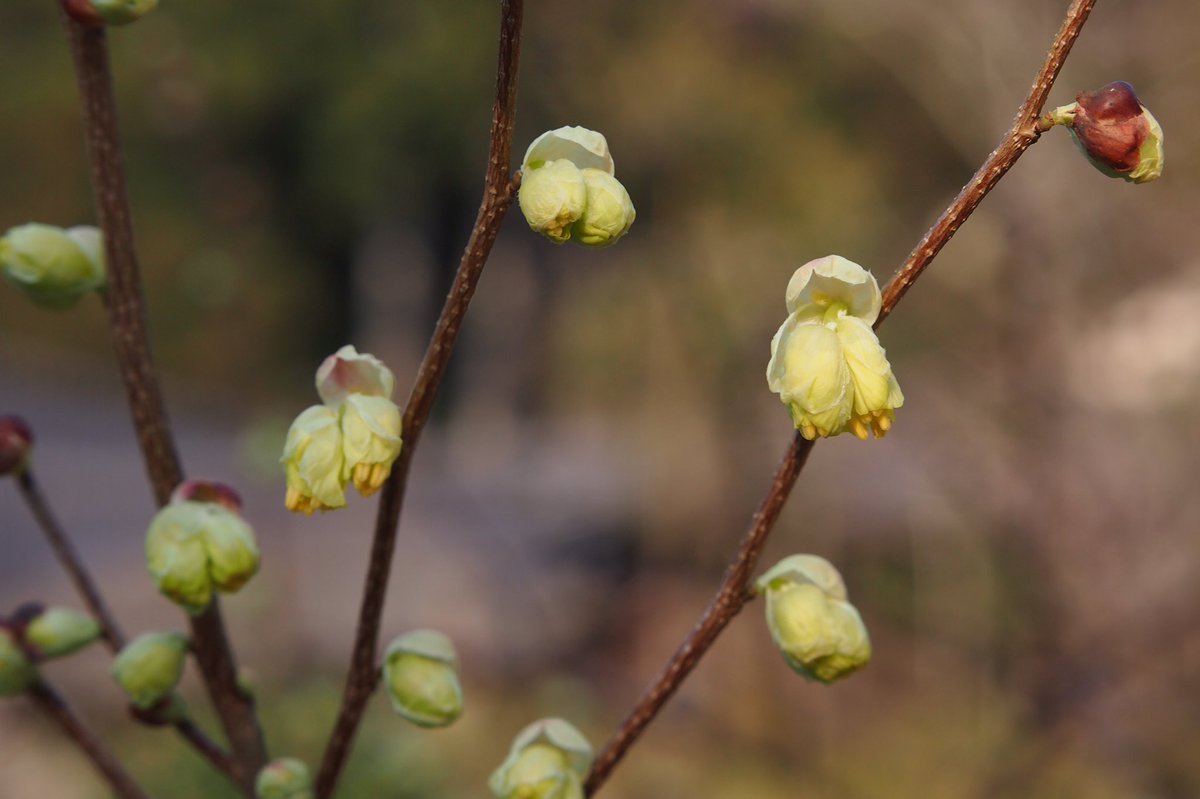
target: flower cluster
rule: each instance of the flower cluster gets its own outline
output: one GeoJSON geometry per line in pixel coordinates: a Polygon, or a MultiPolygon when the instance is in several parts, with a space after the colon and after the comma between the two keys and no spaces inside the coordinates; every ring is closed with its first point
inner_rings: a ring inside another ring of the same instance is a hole
{"type": "Polygon", "coordinates": [[[601,247],[613,244],[627,232],[637,216],[627,190],[615,177],[615,168],[605,137],[600,133],[580,127],[567,126],[544,133],[532,142],[524,157],[518,203],[531,229],[559,244],[571,240],[588,246],[601,247]]]}
{"type": "Polygon", "coordinates": [[[806,263],[795,272],[786,290],[787,318],[771,341],[771,356],[767,369],[768,385],[788,407],[796,427],[806,439],[834,436],[848,431],[864,440],[872,430],[877,438],[885,435],[894,422],[894,409],[903,405],[903,395],[872,326],[881,308],[881,293],[873,276],[862,267],[839,256],[833,255],[806,263]]]}
{"type": "Polygon", "coordinates": [[[258,571],[260,554],[253,530],[240,516],[240,499],[233,490],[222,484],[188,480],[177,488],[170,502],[157,513],[148,528],[145,544],[147,568],[160,591],[193,615],[200,613],[210,604],[214,591],[236,592],[258,571]]]}
{"type": "Polygon", "coordinates": [[[401,411],[391,399],[394,388],[393,373],[375,356],[358,353],[354,347],[347,345],[325,360],[316,373],[316,388],[324,404],[310,407],[297,417],[289,430],[281,461],[286,470],[287,488],[285,503],[288,509],[309,514],[344,506],[347,485],[352,482],[364,497],[375,493],[387,479],[401,448],[401,411]]]}
{"type": "Polygon", "coordinates": [[[796,671],[809,679],[830,683],[866,665],[872,655],[869,637],[858,612],[847,600],[847,594],[841,575],[827,560],[814,555],[793,555],[781,561],[765,573],[756,583],[756,590],[766,598],[766,618],[772,638],[788,664],[796,671]]]}

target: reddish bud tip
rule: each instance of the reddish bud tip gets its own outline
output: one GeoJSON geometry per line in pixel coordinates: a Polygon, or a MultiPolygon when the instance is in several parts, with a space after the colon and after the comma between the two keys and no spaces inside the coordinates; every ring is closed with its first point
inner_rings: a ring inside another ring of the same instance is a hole
{"type": "Polygon", "coordinates": [[[90,26],[103,26],[105,22],[92,5],[90,0],[61,0],[62,7],[68,16],[76,22],[90,26]]]}
{"type": "Polygon", "coordinates": [[[1130,172],[1138,166],[1140,159],[1140,150],[1150,133],[1150,126],[1132,86],[1125,81],[1117,81],[1092,92],[1082,92],[1077,97],[1078,108],[1071,128],[1090,157],[1117,172],[1130,172]]]}
{"type": "Polygon", "coordinates": [[[27,424],[18,416],[0,416],[0,477],[18,474],[23,471],[26,467],[33,443],[33,434],[27,424]]]}
{"type": "Polygon", "coordinates": [[[240,495],[231,487],[225,484],[213,481],[197,480],[188,480],[178,485],[172,493],[171,502],[208,502],[218,504],[235,513],[241,514],[242,502],[240,495]]]}

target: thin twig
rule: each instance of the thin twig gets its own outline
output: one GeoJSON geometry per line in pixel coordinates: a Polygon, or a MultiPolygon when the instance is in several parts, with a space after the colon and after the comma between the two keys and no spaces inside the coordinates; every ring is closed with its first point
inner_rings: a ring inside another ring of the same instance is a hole
{"type": "MultiPolygon", "coordinates": [[[[111,652],[117,653],[124,647],[126,640],[116,620],[87,569],[72,540],[59,524],[43,494],[31,468],[27,468],[17,477],[19,489],[31,512],[91,613],[100,626],[103,639],[111,652]]],[[[190,720],[185,719],[172,723],[178,732],[207,760],[219,771],[238,783],[237,770],[228,753],[208,738],[206,734],[190,720]]]]}
{"type": "Polygon", "coordinates": [[[31,468],[25,468],[18,477],[19,490],[28,507],[50,544],[59,562],[68,573],[77,590],[100,627],[104,638],[112,651],[119,651],[124,645],[125,639],[117,623],[85,566],[73,543],[58,523],[42,493],[31,468]]]}
{"type": "Polygon", "coordinates": [[[104,234],[107,280],[104,295],[114,347],[136,433],[157,504],[163,506],[183,476],[151,358],[139,266],[136,253],[105,29],[101,26],[86,26],[69,18],[64,12],[84,115],[86,139],[98,222],[104,234]]]}
{"type": "Polygon", "coordinates": [[[427,421],[476,286],[518,186],[518,179],[509,178],[524,0],[502,0],[496,90],[484,191],[477,218],[421,365],[403,415],[403,447],[381,495],[349,673],[339,714],[323,757],[316,784],[317,799],[327,799],[332,796],[366,706],[377,684],[377,657],[381,619],[409,471],[415,448],[427,421]]]}
{"type": "Polygon", "coordinates": [[[78,717],[60,694],[45,681],[38,681],[27,690],[28,695],[46,714],[58,722],[71,739],[85,752],[121,799],[149,799],[149,797],[125,770],[116,758],[104,745],[98,736],[78,717]]]}
{"type": "MultiPolygon", "coordinates": [[[[797,434],[752,522],[717,591],[702,616],[595,760],[585,786],[586,794],[592,796],[604,785],[614,768],[752,594],[748,588],[762,547],[813,446],[797,434]]],[[[910,254],[883,293],[883,305],[876,327],[887,317],[912,284],[1017,159],[1041,136],[1037,121],[1051,89],[1096,0],[1073,0],[1026,100],[1022,104],[1012,126],[997,147],[910,254]]]]}
{"type": "MultiPolygon", "coordinates": [[[[87,147],[98,221],[104,234],[107,282],[105,296],[111,335],[140,447],[157,504],[163,506],[183,477],[151,359],[140,273],[137,260],[105,28],[78,23],[64,14],[83,109],[87,147]]],[[[204,680],[238,763],[243,786],[249,786],[268,757],[252,700],[237,687],[236,666],[216,598],[200,616],[190,618],[193,644],[204,680]]]]}

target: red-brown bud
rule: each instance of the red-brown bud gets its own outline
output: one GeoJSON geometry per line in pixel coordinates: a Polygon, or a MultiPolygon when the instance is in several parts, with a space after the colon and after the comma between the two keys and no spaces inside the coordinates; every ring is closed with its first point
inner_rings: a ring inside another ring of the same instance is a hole
{"type": "Polygon", "coordinates": [[[85,25],[94,26],[101,26],[105,24],[104,20],[99,14],[89,0],[61,0],[63,9],[72,20],[85,25]]]}
{"type": "Polygon", "coordinates": [[[0,421],[0,477],[19,474],[26,468],[33,445],[33,434],[27,424],[18,416],[1,416],[0,421]]]}
{"type": "Polygon", "coordinates": [[[1073,131],[1088,155],[1116,172],[1125,173],[1133,171],[1140,163],[1140,151],[1150,133],[1150,124],[1132,86],[1123,80],[1108,84],[1094,92],[1082,92],[1076,98],[1078,105],[1073,124],[1073,131]]]}

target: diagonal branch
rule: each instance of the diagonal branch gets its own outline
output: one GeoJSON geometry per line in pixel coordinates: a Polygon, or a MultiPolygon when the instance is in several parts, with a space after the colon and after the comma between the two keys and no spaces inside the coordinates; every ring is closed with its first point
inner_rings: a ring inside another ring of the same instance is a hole
{"type": "MultiPolygon", "coordinates": [[[[614,768],[752,595],[750,584],[759,554],[814,444],[796,434],[717,591],[697,623],[597,757],[585,787],[587,795],[594,795],[605,783],[614,768]]],[[[882,311],[875,325],[879,326],[931,261],[1022,154],[1041,136],[1036,123],[1051,89],[1096,0],[1073,0],[1029,93],[1010,128],[997,147],[909,255],[883,293],[882,311]]]]}
{"type": "Polygon", "coordinates": [[[496,90],[483,198],[473,229],[419,370],[403,415],[404,445],[381,496],[350,668],[339,714],[323,757],[316,783],[316,798],[327,799],[333,794],[365,708],[377,684],[377,658],[381,619],[411,461],[444,376],[465,315],[504,218],[515,195],[520,179],[509,179],[524,0],[502,0],[496,90]]]}
{"type": "MultiPolygon", "coordinates": [[[[145,318],[145,306],[136,252],[105,28],[78,23],[63,12],[84,114],[86,140],[98,221],[104,235],[107,280],[105,299],[111,336],[139,443],[157,505],[164,505],[183,475],[152,363],[145,318]]],[[[238,762],[243,786],[248,787],[267,758],[265,745],[252,700],[238,688],[236,663],[223,623],[216,598],[200,616],[190,618],[192,638],[204,681],[238,762]]]]}
{"type": "MultiPolygon", "coordinates": [[[[125,644],[125,638],[72,540],[58,522],[43,494],[31,468],[26,468],[17,478],[19,491],[55,553],[58,560],[68,574],[92,615],[100,626],[104,640],[110,651],[116,654],[125,644]]],[[[189,719],[181,719],[172,723],[178,732],[207,760],[219,771],[237,782],[237,770],[228,753],[208,738],[206,734],[189,719]]]]}
{"type": "Polygon", "coordinates": [[[148,795],[133,779],[99,737],[78,717],[60,694],[46,682],[40,680],[28,689],[28,695],[49,717],[53,718],[87,755],[120,799],[149,799],[148,795]]]}

